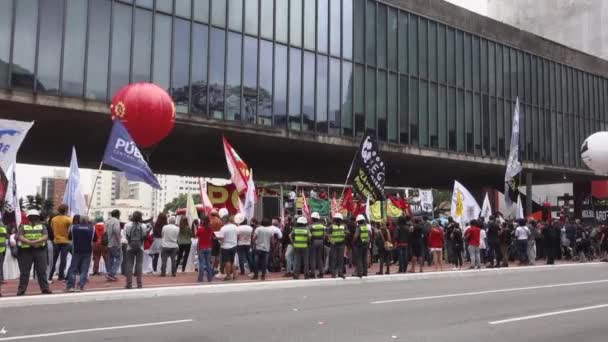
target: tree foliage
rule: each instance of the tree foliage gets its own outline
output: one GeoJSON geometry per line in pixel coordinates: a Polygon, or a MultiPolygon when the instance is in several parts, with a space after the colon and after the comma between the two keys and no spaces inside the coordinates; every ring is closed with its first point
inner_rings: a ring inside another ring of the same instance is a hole
{"type": "MultiPolygon", "coordinates": [[[[178,210],[176,209],[185,208],[187,204],[187,194],[180,194],[179,196],[175,198],[170,202],[165,205],[163,213],[173,212],[175,212],[178,210]]],[[[201,203],[200,195],[199,194],[195,194],[192,196],[195,204],[201,203]]]]}

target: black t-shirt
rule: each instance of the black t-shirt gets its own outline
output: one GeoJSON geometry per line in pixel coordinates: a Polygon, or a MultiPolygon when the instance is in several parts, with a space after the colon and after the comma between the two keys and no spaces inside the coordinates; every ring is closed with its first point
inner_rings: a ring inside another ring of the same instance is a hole
{"type": "Polygon", "coordinates": [[[488,225],[487,234],[487,238],[489,242],[498,242],[499,240],[499,225],[494,222],[490,222],[488,225]]]}

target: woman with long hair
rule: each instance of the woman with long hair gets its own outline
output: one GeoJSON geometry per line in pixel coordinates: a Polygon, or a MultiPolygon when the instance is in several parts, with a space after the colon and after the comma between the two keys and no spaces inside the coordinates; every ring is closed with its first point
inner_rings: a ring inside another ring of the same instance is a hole
{"type": "Polygon", "coordinates": [[[168,219],[166,214],[163,213],[159,214],[152,230],[154,241],[151,246],[149,252],[151,258],[152,256],[152,264],[153,272],[157,273],[158,260],[161,252],[162,246],[162,228],[168,224],[168,219]]]}
{"type": "Polygon", "coordinates": [[[178,246],[177,263],[178,269],[181,261],[182,265],[182,272],[185,272],[186,267],[189,257],[192,243],[192,239],[194,235],[194,230],[198,225],[198,220],[194,220],[192,227],[188,224],[188,220],[184,217],[182,217],[179,223],[178,246]]]}

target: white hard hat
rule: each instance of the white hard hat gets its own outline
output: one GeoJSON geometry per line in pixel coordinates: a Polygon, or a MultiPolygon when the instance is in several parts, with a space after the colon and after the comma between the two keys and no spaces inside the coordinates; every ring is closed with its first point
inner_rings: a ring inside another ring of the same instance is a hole
{"type": "Polygon", "coordinates": [[[301,216],[300,218],[299,216],[296,222],[298,224],[308,224],[308,221],[305,217],[301,216]]]}
{"type": "Polygon", "coordinates": [[[225,208],[221,208],[218,213],[220,218],[223,218],[229,216],[229,211],[225,208]]]}
{"type": "Polygon", "coordinates": [[[242,224],[245,220],[245,216],[241,213],[237,213],[234,218],[234,222],[237,224],[242,224]]]}
{"type": "Polygon", "coordinates": [[[337,213],[337,214],[333,216],[333,219],[336,219],[343,220],[343,215],[342,217],[341,213],[337,213]]]}
{"type": "Polygon", "coordinates": [[[311,214],[311,218],[314,219],[320,219],[320,216],[318,212],[314,212],[311,214]]]}
{"type": "Polygon", "coordinates": [[[364,215],[360,214],[356,217],[356,222],[365,221],[366,221],[366,219],[364,215]]]}
{"type": "Polygon", "coordinates": [[[34,216],[40,217],[40,214],[38,210],[32,209],[27,212],[27,217],[34,216]]]}

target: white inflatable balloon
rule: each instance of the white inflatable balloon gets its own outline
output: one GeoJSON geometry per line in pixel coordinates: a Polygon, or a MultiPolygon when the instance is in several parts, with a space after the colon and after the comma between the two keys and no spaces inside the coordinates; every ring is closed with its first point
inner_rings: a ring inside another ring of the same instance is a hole
{"type": "Polygon", "coordinates": [[[583,161],[591,170],[601,173],[608,173],[608,132],[599,132],[593,134],[586,139],[582,145],[580,154],[583,161]]]}

